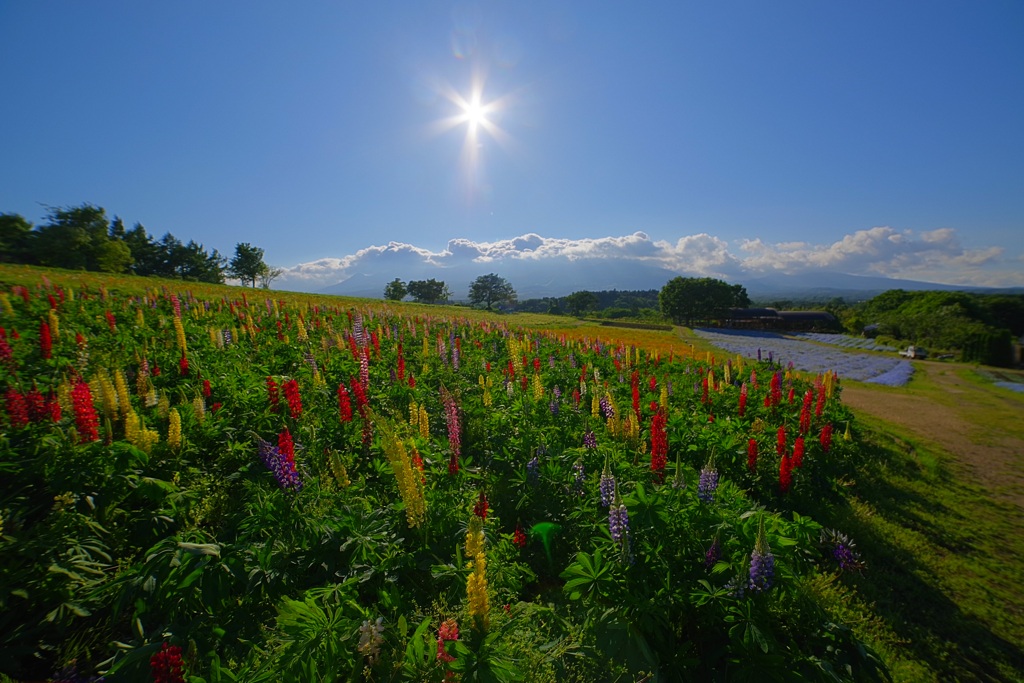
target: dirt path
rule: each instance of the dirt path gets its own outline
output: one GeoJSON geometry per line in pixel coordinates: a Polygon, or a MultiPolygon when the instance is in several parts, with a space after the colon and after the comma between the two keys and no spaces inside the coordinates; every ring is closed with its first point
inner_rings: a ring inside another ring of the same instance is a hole
{"type": "Polygon", "coordinates": [[[843,386],[842,401],[856,413],[862,413],[896,426],[923,442],[936,445],[948,453],[953,462],[967,468],[975,480],[1000,498],[1024,508],[1024,399],[995,392],[962,377],[963,366],[928,361],[915,363],[915,378],[908,387],[896,389],[852,382],[843,386]]]}

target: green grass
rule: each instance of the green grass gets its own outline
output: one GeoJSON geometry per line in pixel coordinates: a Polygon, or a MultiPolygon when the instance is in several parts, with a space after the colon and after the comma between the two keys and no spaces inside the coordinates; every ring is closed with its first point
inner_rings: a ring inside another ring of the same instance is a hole
{"type": "Polygon", "coordinates": [[[823,595],[832,596],[835,613],[854,624],[854,630],[877,650],[889,666],[896,681],[1020,681],[1024,675],[1024,597],[1021,559],[1024,555],[1024,526],[1018,506],[999,502],[964,477],[950,456],[895,432],[885,423],[863,418],[861,437],[869,455],[858,481],[850,483],[847,499],[820,522],[851,534],[869,565],[866,573],[853,579],[851,590],[835,584],[819,587],[823,595]]]}

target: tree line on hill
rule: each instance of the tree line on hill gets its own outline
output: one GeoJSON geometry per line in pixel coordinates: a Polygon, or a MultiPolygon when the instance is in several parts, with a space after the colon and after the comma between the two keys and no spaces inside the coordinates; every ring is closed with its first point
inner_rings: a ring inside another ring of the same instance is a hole
{"type": "Polygon", "coordinates": [[[225,258],[215,249],[210,252],[202,245],[192,240],[184,243],[169,232],[156,241],[139,222],[128,230],[119,216],[109,220],[104,208],[87,203],[74,207],[48,207],[45,223],[36,226],[17,213],[0,213],[0,262],[15,263],[120,274],[126,273],[222,284],[227,277],[238,279],[244,284],[268,286],[283,271],[265,264],[263,250],[248,243],[238,243],[233,258],[225,258]]]}

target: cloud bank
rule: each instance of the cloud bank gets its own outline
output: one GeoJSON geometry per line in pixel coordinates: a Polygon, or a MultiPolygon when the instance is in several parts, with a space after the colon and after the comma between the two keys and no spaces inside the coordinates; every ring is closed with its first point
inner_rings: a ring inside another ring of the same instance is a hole
{"type": "Polygon", "coordinates": [[[394,242],[381,246],[370,246],[350,255],[320,259],[285,268],[274,287],[313,291],[359,276],[370,277],[390,274],[401,279],[403,272],[437,268],[437,279],[444,279],[444,270],[478,265],[481,273],[500,272],[503,265],[532,263],[557,268],[560,262],[613,260],[619,265],[630,262],[668,269],[681,275],[717,277],[735,282],[772,274],[793,275],[808,272],[825,272],[879,276],[956,285],[1000,287],[1024,285],[1021,267],[1024,257],[1006,258],[1002,246],[968,250],[961,245],[953,229],[946,228],[922,232],[900,231],[890,227],[876,227],[855,232],[827,245],[804,242],[768,242],[755,238],[732,243],[705,233],[685,236],[674,242],[650,239],[643,231],[624,236],[576,239],[549,238],[532,233],[493,242],[480,242],[462,238],[451,239],[443,251],[435,252],[410,244],[394,242]]]}

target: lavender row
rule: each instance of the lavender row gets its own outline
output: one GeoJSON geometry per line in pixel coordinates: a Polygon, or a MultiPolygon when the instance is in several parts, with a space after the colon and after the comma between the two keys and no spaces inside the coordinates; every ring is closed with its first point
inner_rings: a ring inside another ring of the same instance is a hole
{"type": "Polygon", "coordinates": [[[872,351],[896,351],[895,347],[878,343],[875,339],[832,333],[801,332],[791,335],[797,338],[837,346],[848,349],[852,349],[872,351]]]}
{"type": "Polygon", "coordinates": [[[805,372],[820,373],[833,370],[842,378],[884,384],[890,386],[902,386],[908,382],[913,372],[912,365],[906,360],[865,353],[853,353],[824,347],[814,343],[786,337],[776,333],[746,330],[694,329],[697,335],[725,351],[753,359],[761,358],[805,372]]]}

